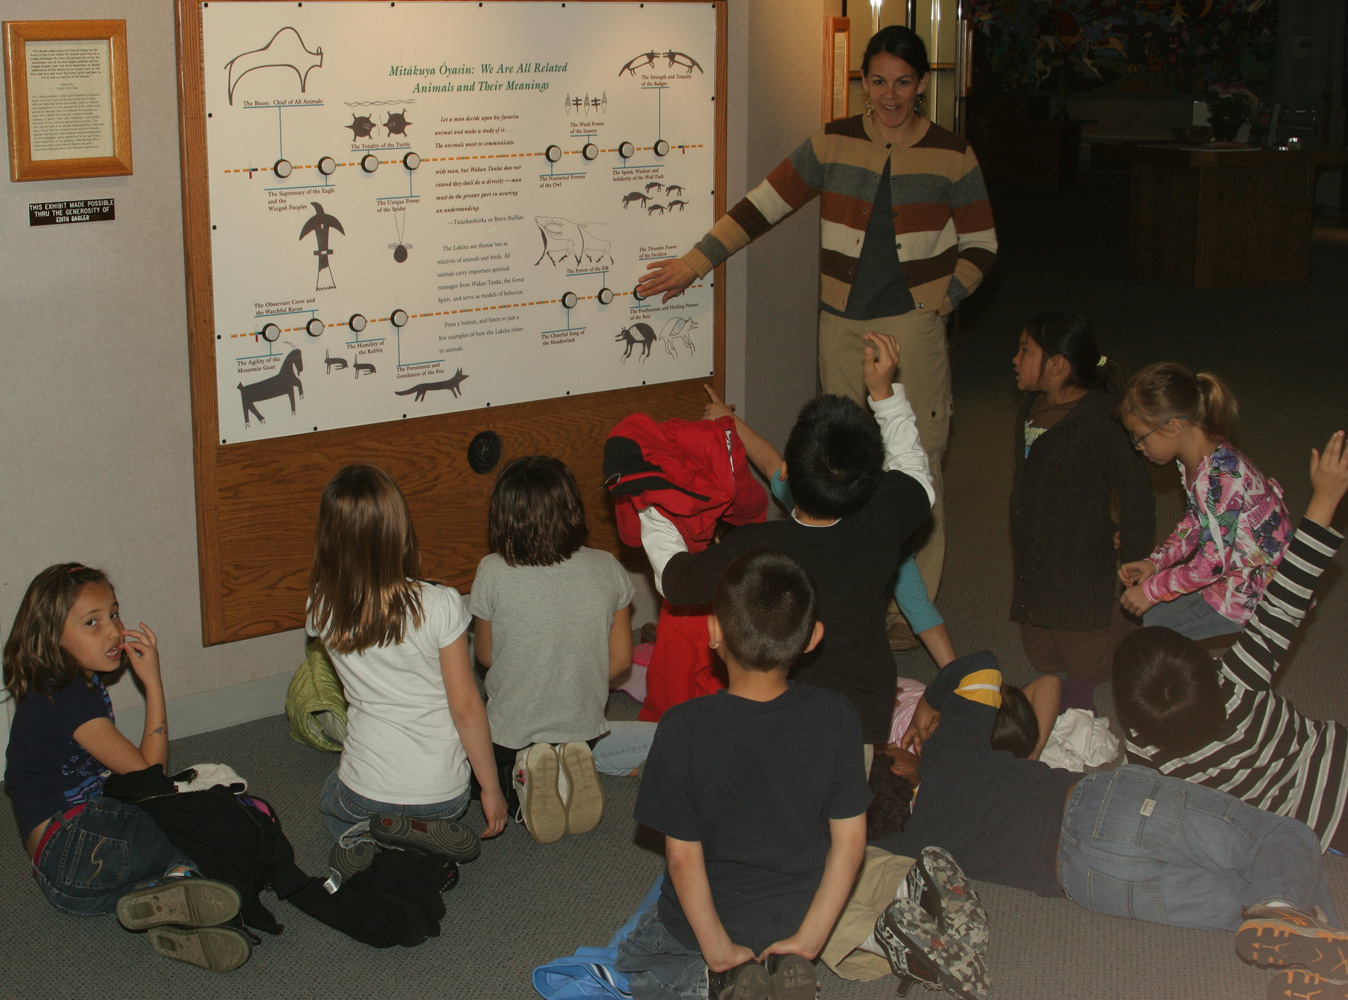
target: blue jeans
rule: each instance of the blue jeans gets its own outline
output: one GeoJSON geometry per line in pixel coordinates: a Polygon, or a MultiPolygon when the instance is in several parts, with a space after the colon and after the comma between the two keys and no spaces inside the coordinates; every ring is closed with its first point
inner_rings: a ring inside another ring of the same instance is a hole
{"type": "Polygon", "coordinates": [[[467,810],[470,799],[469,788],[453,799],[438,803],[406,805],[379,801],[362,796],[345,786],[338,777],[338,772],[335,768],[327,778],[320,794],[319,807],[325,827],[336,842],[354,826],[366,823],[375,814],[401,815],[422,819],[459,819],[467,810]]]}
{"type": "Polygon", "coordinates": [[[630,989],[634,1000],[682,1000],[708,997],[707,967],[699,950],[686,947],[668,930],[659,917],[659,904],[658,900],[641,915],[632,931],[619,945],[616,968],[630,976],[630,989]]]}
{"type": "Polygon", "coordinates": [[[1175,926],[1235,930],[1242,922],[1242,907],[1277,901],[1304,909],[1320,905],[1333,925],[1338,923],[1321,869],[1321,849],[1315,834],[1302,822],[1260,810],[1220,791],[1164,775],[1129,763],[1115,770],[1088,775],[1076,785],[1065,809],[1059,849],[1059,880],[1066,895],[1092,911],[1175,926]]]}
{"type": "Polygon", "coordinates": [[[653,722],[629,721],[609,721],[610,732],[599,738],[592,751],[596,768],[600,773],[616,776],[626,776],[641,765],[647,757],[657,724],[653,722]]]}
{"type": "Polygon", "coordinates": [[[143,881],[165,875],[175,867],[196,868],[192,861],[171,843],[151,817],[140,807],[102,796],[90,802],[82,812],[68,820],[58,813],[51,820],[53,831],[32,871],[43,893],[52,904],[66,913],[85,915],[114,912],[119,899],[143,881]]]}
{"type": "Polygon", "coordinates": [[[1192,639],[1201,639],[1240,633],[1245,626],[1222,615],[1203,599],[1201,592],[1194,592],[1153,606],[1143,614],[1144,626],[1163,626],[1192,639]]]}

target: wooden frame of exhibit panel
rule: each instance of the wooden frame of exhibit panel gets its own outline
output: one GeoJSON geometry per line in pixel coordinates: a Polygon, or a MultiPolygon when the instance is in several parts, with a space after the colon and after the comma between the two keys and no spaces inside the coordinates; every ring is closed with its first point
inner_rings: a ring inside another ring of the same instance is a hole
{"type": "MultiPolygon", "coordinates": [[[[219,427],[201,11],[199,0],[177,0],[182,178],[200,586],[204,643],[210,645],[302,627],[319,497],[334,471],[348,462],[370,461],[389,469],[405,493],[417,526],[425,577],[463,588],[470,584],[478,561],[486,552],[486,514],[495,471],[479,475],[470,470],[466,451],[475,434],[490,429],[501,437],[504,462],[523,454],[557,455],[573,469],[580,485],[590,526],[589,546],[620,551],[611,505],[602,486],[602,444],[611,426],[628,413],[643,411],[658,419],[699,417],[705,398],[701,378],[239,443],[222,444],[219,427]]],[[[657,0],[661,3],[693,3],[715,9],[717,42],[714,94],[714,219],[725,213],[726,0],[657,0]]],[[[725,309],[723,281],[714,281],[714,386],[724,389],[725,309]]]]}

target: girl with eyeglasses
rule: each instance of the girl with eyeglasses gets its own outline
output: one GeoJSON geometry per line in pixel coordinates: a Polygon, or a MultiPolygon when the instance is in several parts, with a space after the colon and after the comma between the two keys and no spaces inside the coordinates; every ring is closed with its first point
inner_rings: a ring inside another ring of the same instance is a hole
{"type": "Polygon", "coordinates": [[[1146,558],[1124,563],[1118,573],[1127,588],[1121,599],[1122,608],[1143,618],[1144,625],[1164,626],[1194,639],[1239,633],[1256,607],[1285,550],[1294,527],[1277,481],[1264,475],[1226,439],[1237,413],[1236,399],[1222,380],[1211,373],[1194,374],[1180,364],[1165,362],[1148,366],[1132,377],[1125,390],[1119,414],[1135,448],[1154,464],[1177,463],[1186,493],[1186,512],[1169,537],[1146,558]]]}

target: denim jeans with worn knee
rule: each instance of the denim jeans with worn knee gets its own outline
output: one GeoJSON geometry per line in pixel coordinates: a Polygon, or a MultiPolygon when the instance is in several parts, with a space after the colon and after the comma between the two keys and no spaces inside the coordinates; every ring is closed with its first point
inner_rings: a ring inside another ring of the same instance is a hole
{"type": "Polygon", "coordinates": [[[1208,604],[1200,591],[1182,595],[1172,600],[1156,604],[1143,614],[1143,625],[1167,627],[1180,634],[1196,640],[1240,633],[1245,627],[1244,623],[1227,618],[1208,604]]]}
{"type": "Polygon", "coordinates": [[[655,902],[641,915],[632,931],[619,945],[616,968],[629,975],[631,992],[634,1000],[685,1000],[708,997],[707,968],[699,949],[686,947],[668,929],[659,917],[659,903],[655,902]]]}
{"type": "Polygon", "coordinates": [[[164,875],[176,867],[196,868],[192,861],[169,841],[149,814],[137,806],[102,797],[90,801],[81,812],[67,820],[61,813],[52,816],[50,834],[33,868],[34,876],[47,899],[60,910],[80,916],[113,912],[119,899],[143,881],[164,875]]]}
{"type": "Polygon", "coordinates": [[[319,806],[324,824],[335,842],[356,825],[365,823],[376,814],[409,816],[418,819],[458,819],[466,812],[471,799],[468,787],[456,798],[438,803],[408,805],[384,802],[368,798],[353,791],[341,781],[335,768],[327,778],[320,794],[319,806]]]}
{"type": "Polygon", "coordinates": [[[1275,901],[1306,909],[1318,904],[1334,924],[1338,924],[1321,868],[1321,849],[1315,834],[1302,822],[1260,810],[1220,791],[1164,775],[1130,763],[1115,770],[1088,775],[1077,784],[1065,809],[1059,849],[1059,879],[1067,896],[1092,911],[1176,926],[1235,930],[1242,924],[1242,907],[1275,901]]]}

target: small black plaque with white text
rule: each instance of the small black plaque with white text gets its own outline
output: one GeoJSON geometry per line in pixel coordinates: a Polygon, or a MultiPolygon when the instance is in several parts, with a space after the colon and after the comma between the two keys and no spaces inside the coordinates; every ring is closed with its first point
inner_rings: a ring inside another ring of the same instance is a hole
{"type": "Polygon", "coordinates": [[[30,226],[50,225],[102,221],[109,221],[115,219],[115,204],[112,198],[111,198],[29,204],[30,226]]]}

